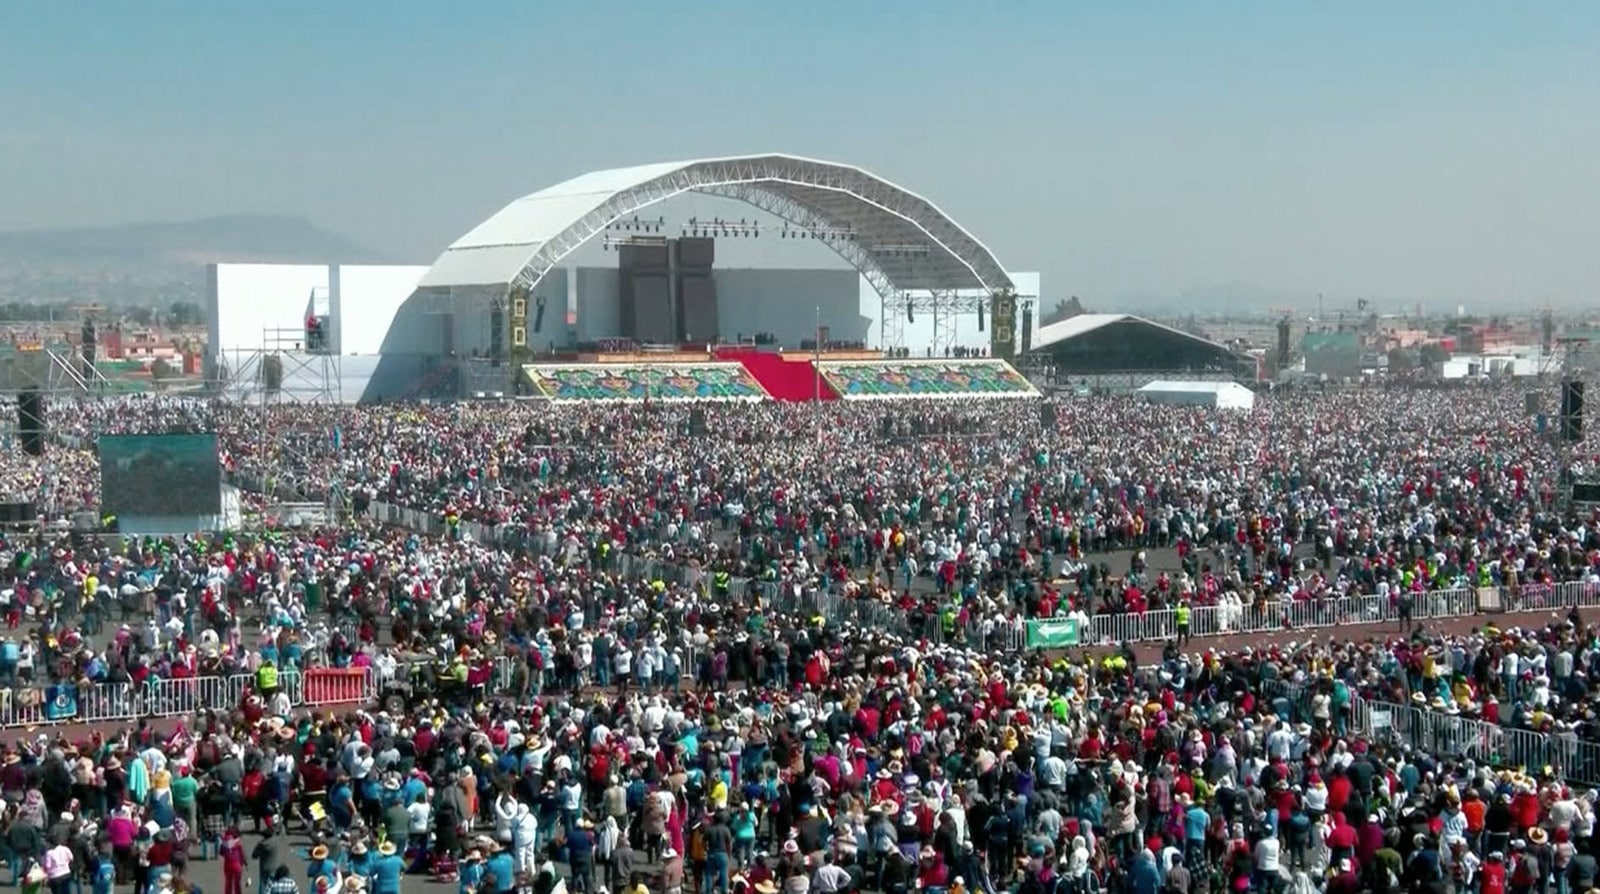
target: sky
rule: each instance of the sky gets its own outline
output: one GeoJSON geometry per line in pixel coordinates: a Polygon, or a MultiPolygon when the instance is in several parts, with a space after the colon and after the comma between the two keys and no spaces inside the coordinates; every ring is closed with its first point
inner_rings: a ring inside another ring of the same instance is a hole
{"type": "MultiPolygon", "coordinates": [[[[0,229],[30,229],[251,213],[297,214],[393,257],[423,262],[511,199],[592,169],[668,160],[777,151],[855,164],[930,198],[1014,270],[1040,270],[1048,296],[1080,295],[1094,310],[1158,298],[1206,304],[1243,295],[1256,302],[1372,299],[1380,309],[1464,304],[1473,310],[1600,303],[1600,4],[1589,2],[1102,3],[1054,2],[765,2],[562,0],[475,2],[51,2],[0,3],[0,229]]],[[[796,266],[770,246],[764,262],[796,266]]]]}

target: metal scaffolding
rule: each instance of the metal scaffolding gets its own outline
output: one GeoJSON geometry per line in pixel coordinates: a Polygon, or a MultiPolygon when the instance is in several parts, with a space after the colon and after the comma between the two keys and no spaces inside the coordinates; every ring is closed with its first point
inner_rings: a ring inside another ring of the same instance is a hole
{"type": "Polygon", "coordinates": [[[70,345],[29,345],[14,349],[4,357],[3,391],[10,392],[36,391],[48,397],[71,397],[100,395],[111,392],[114,386],[101,370],[70,345]]]}
{"type": "Polygon", "coordinates": [[[331,350],[306,350],[306,330],[298,327],[265,328],[259,347],[218,351],[213,390],[219,397],[240,402],[258,402],[264,405],[283,403],[342,403],[342,373],[339,353],[331,350]]]}

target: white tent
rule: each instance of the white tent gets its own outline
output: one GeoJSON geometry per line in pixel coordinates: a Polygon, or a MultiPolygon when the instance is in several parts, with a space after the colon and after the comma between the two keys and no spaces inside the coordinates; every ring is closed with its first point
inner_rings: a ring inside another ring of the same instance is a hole
{"type": "Polygon", "coordinates": [[[1253,408],[1255,395],[1250,389],[1234,382],[1194,381],[1154,381],[1140,388],[1138,393],[1152,403],[1175,405],[1206,406],[1247,411],[1253,408]]]}

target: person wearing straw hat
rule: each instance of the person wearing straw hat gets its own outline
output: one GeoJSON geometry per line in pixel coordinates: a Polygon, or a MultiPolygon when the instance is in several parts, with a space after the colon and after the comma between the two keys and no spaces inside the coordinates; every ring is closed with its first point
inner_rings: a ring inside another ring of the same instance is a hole
{"type": "Polygon", "coordinates": [[[483,852],[477,845],[468,849],[458,869],[458,894],[475,894],[484,877],[485,871],[485,861],[483,852]]]}
{"type": "Polygon", "coordinates": [[[516,885],[517,872],[512,853],[497,840],[484,839],[480,842],[487,847],[489,857],[485,865],[485,876],[493,876],[495,883],[495,890],[501,894],[511,891],[516,885]]]}
{"type": "Polygon", "coordinates": [[[313,881],[320,877],[327,877],[332,887],[337,887],[337,883],[340,873],[336,862],[330,858],[330,850],[327,844],[319,842],[310,849],[307,867],[307,879],[313,881]]]}
{"type": "Polygon", "coordinates": [[[399,853],[393,838],[386,838],[377,848],[377,857],[373,865],[370,879],[372,894],[400,894],[401,879],[405,870],[404,860],[399,853]]]}
{"type": "Polygon", "coordinates": [[[376,856],[371,850],[365,837],[356,837],[350,844],[342,860],[342,871],[345,876],[359,876],[365,878],[371,877],[376,860],[376,856]]]}

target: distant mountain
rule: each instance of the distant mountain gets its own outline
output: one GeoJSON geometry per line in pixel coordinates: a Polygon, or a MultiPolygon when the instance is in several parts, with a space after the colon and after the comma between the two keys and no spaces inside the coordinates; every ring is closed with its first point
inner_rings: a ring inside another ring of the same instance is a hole
{"type": "Polygon", "coordinates": [[[197,299],[205,265],[214,262],[308,263],[389,263],[392,259],[296,216],[240,215],[176,222],[145,222],[108,226],[47,230],[0,232],[0,301],[92,300],[110,304],[165,302],[197,299]]]}

